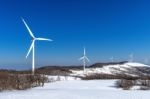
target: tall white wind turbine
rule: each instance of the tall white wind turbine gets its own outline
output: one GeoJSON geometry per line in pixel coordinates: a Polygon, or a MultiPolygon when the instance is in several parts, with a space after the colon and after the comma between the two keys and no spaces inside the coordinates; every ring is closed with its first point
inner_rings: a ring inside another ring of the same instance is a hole
{"type": "Polygon", "coordinates": [[[26,56],[26,59],[28,57],[32,49],[32,73],[34,76],[35,70],[35,41],[53,41],[51,39],[43,38],[36,38],[33,34],[31,30],[23,18],[22,19],[22,20],[30,35],[32,39],[32,42],[30,47],[26,56]]]}
{"type": "Polygon", "coordinates": [[[84,46],[84,52],[83,56],[78,60],[82,60],[83,62],[83,73],[85,73],[85,71],[86,61],[90,62],[91,61],[87,58],[86,54],[86,50],[84,46]]]}

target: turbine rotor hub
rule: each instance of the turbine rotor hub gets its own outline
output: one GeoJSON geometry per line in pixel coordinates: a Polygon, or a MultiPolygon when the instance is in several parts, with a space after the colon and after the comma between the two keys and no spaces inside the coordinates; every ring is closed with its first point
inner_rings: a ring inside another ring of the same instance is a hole
{"type": "Polygon", "coordinates": [[[32,38],[32,40],[35,40],[35,38],[32,38]]]}

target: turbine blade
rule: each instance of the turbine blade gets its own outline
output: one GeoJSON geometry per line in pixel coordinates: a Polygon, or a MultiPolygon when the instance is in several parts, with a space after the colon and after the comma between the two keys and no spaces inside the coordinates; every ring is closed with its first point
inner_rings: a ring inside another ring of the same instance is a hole
{"type": "Polygon", "coordinates": [[[35,37],[27,24],[23,18],[22,19],[22,20],[24,24],[29,32],[31,37],[35,38],[35,37]]]}
{"type": "Polygon", "coordinates": [[[28,57],[34,45],[34,41],[35,42],[34,40],[32,43],[26,56],[26,59],[28,57]]]}
{"type": "Polygon", "coordinates": [[[81,57],[80,59],[79,57],[79,60],[83,60],[84,58],[85,57],[81,57]]]}
{"type": "Polygon", "coordinates": [[[86,50],[84,46],[84,55],[86,55],[86,50]]]}
{"type": "Polygon", "coordinates": [[[89,62],[91,61],[85,56],[85,59],[89,62]]]}
{"type": "Polygon", "coordinates": [[[45,38],[35,38],[35,40],[42,40],[49,41],[53,41],[53,40],[45,38]]]}

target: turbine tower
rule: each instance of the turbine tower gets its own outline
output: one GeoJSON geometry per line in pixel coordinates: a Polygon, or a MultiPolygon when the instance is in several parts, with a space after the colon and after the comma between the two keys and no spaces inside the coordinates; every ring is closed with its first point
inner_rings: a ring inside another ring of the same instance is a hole
{"type": "Polygon", "coordinates": [[[84,52],[83,56],[78,60],[82,60],[83,62],[83,73],[85,73],[86,59],[89,63],[90,60],[87,58],[86,54],[86,50],[84,46],[84,52]]]}
{"type": "Polygon", "coordinates": [[[23,18],[22,19],[22,20],[30,35],[32,39],[32,42],[30,47],[26,56],[26,59],[28,57],[32,49],[32,73],[34,76],[35,72],[35,41],[53,41],[51,39],[43,38],[36,38],[33,34],[29,27],[23,18]]]}

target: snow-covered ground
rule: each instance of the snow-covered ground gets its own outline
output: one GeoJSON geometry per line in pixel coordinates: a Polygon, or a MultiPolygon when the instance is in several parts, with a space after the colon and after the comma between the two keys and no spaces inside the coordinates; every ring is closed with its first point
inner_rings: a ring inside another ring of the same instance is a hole
{"type": "Polygon", "coordinates": [[[115,88],[114,86],[115,80],[93,80],[89,81],[77,80],[71,80],[69,81],[60,81],[53,83],[48,83],[43,87],[39,87],[31,89],[20,91],[5,91],[0,93],[0,99],[149,99],[150,95],[150,91],[136,91],[138,90],[127,91],[115,88]]]}
{"type": "MultiPolygon", "coordinates": [[[[52,83],[46,83],[44,87],[38,87],[26,90],[16,91],[17,90],[12,91],[8,91],[0,92],[0,99],[149,99],[150,95],[150,91],[147,91],[133,90],[138,88],[135,87],[130,90],[126,91],[128,90],[117,89],[115,86],[115,84],[116,80],[96,80],[84,81],[79,78],[75,77],[59,76],[49,76],[50,81],[55,81],[52,83]]],[[[118,65],[111,65],[105,66],[101,68],[90,68],[86,69],[87,73],[87,74],[94,73],[106,73],[111,74],[114,72],[118,72],[118,69],[124,71],[126,71],[126,69],[134,67],[146,67],[148,66],[143,64],[137,63],[124,63],[126,64],[118,65]]],[[[73,73],[72,75],[83,76],[83,71],[81,70],[73,70],[72,69],[73,73]]]]}
{"type": "MultiPolygon", "coordinates": [[[[129,63],[119,64],[111,65],[107,65],[102,67],[90,68],[86,68],[86,73],[87,75],[96,74],[101,74],[99,73],[106,74],[111,74],[118,73],[122,74],[122,72],[127,72],[128,75],[129,69],[134,70],[134,67],[150,67],[147,65],[135,62],[127,62],[129,63]]],[[[72,70],[73,74],[72,72],[72,75],[81,76],[86,76],[84,75],[83,74],[83,70],[72,70]]],[[[132,75],[131,73],[130,75],[132,75]]]]}

